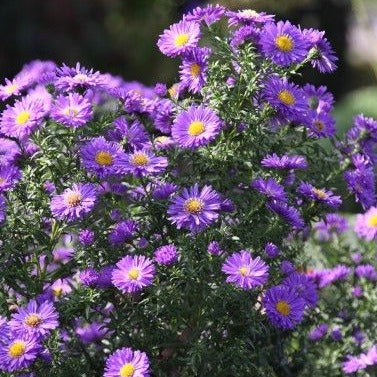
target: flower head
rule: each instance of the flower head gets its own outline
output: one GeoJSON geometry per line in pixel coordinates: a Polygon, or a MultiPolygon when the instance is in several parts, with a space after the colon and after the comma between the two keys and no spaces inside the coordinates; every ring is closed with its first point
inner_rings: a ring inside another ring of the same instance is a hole
{"type": "Polygon", "coordinates": [[[302,182],[298,188],[298,192],[303,196],[318,202],[323,203],[333,208],[336,208],[340,206],[342,202],[340,196],[335,196],[332,191],[327,190],[323,189],[319,189],[310,184],[306,182],[302,182]]]}
{"type": "Polygon", "coordinates": [[[154,251],[154,258],[159,265],[170,265],[175,263],[178,259],[178,255],[177,248],[172,244],[168,245],[165,245],[158,248],[154,251]]]}
{"type": "Polygon", "coordinates": [[[371,207],[368,211],[363,214],[358,214],[356,218],[355,229],[356,234],[360,237],[365,239],[369,241],[374,240],[377,235],[377,207],[371,207]]]}

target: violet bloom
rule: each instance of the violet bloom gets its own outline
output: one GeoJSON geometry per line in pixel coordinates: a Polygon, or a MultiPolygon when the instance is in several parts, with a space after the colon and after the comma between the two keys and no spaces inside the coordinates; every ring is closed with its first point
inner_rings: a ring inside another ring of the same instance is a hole
{"type": "Polygon", "coordinates": [[[283,280],[282,284],[291,288],[296,291],[299,297],[300,297],[304,300],[306,305],[310,307],[315,307],[318,301],[318,297],[316,285],[306,275],[294,272],[287,277],[283,280]]]}
{"type": "Polygon", "coordinates": [[[355,229],[356,234],[360,237],[366,239],[368,242],[376,238],[377,232],[377,207],[372,207],[364,214],[358,214],[356,218],[355,229]]]}
{"type": "Polygon", "coordinates": [[[358,265],[355,269],[355,275],[359,278],[364,278],[371,281],[376,281],[377,279],[377,272],[374,266],[372,265],[365,264],[361,265],[358,265]]]}
{"type": "Polygon", "coordinates": [[[328,325],[324,323],[322,323],[312,330],[309,334],[309,339],[311,339],[313,341],[318,341],[322,339],[327,333],[328,329],[328,325]]]}
{"type": "Polygon", "coordinates": [[[115,267],[113,265],[109,265],[100,269],[98,273],[98,278],[96,282],[96,286],[100,289],[104,289],[108,288],[112,286],[112,273],[115,267]]]}
{"type": "Polygon", "coordinates": [[[211,241],[208,245],[207,249],[210,254],[216,256],[222,255],[223,251],[220,246],[220,244],[216,241],[211,241]]]}
{"type": "Polygon", "coordinates": [[[131,240],[136,234],[139,228],[138,223],[133,220],[125,220],[117,223],[114,227],[109,234],[108,239],[111,245],[118,246],[122,244],[131,240]]]}
{"type": "Polygon", "coordinates": [[[1,138],[0,136],[0,167],[3,167],[8,166],[14,164],[21,153],[19,148],[16,142],[12,140],[5,138],[1,138]]]}
{"type": "Polygon", "coordinates": [[[93,210],[97,200],[97,193],[95,184],[87,183],[83,184],[79,184],[73,184],[71,188],[67,188],[62,194],[56,195],[51,199],[50,208],[53,216],[59,220],[74,221],[72,220],[82,219],[86,215],[93,210]]]}
{"type": "Polygon", "coordinates": [[[58,96],[53,107],[51,111],[51,116],[55,121],[63,124],[70,127],[75,128],[81,127],[88,123],[93,117],[93,113],[92,106],[88,99],[81,95],[77,93],[70,93],[66,96],[62,95],[58,96]]]}
{"type": "Polygon", "coordinates": [[[271,155],[267,155],[262,159],[261,164],[264,168],[279,169],[289,169],[287,170],[296,169],[306,169],[308,166],[308,164],[305,157],[297,155],[287,155],[279,156],[274,153],[271,155]]]}
{"type": "Polygon", "coordinates": [[[266,196],[270,199],[274,199],[283,202],[287,202],[287,195],[285,191],[283,186],[278,183],[275,179],[271,178],[266,179],[266,180],[262,178],[256,178],[251,182],[251,186],[258,191],[266,196]]]}
{"type": "Polygon", "coordinates": [[[204,22],[208,26],[220,20],[225,14],[226,8],[218,4],[209,4],[203,7],[197,7],[193,9],[190,13],[185,16],[186,21],[204,22]]]}
{"type": "Polygon", "coordinates": [[[222,126],[222,122],[215,112],[211,109],[202,105],[198,106],[192,106],[178,115],[174,121],[172,128],[172,136],[173,138],[179,146],[187,148],[195,149],[201,146],[209,144],[220,132],[222,126]]]}
{"type": "Polygon", "coordinates": [[[247,25],[255,25],[259,26],[264,24],[270,22],[274,21],[274,15],[271,15],[264,12],[257,12],[252,9],[244,9],[236,12],[232,11],[225,12],[228,18],[228,22],[229,26],[240,25],[246,24],[247,25]]]}
{"type": "Polygon", "coordinates": [[[326,215],[323,219],[314,225],[314,227],[318,232],[319,237],[321,240],[328,241],[334,233],[339,235],[345,232],[348,228],[348,223],[347,219],[340,215],[335,213],[331,213],[326,215]]]}
{"type": "Polygon", "coordinates": [[[93,322],[83,325],[85,326],[78,326],[75,328],[75,332],[78,337],[83,344],[98,343],[107,336],[109,335],[109,330],[104,323],[97,322],[93,322]]]}
{"type": "Polygon", "coordinates": [[[278,215],[291,226],[298,229],[302,229],[303,228],[305,224],[298,210],[284,202],[278,201],[271,201],[267,204],[267,208],[278,215]]]}
{"type": "Polygon", "coordinates": [[[165,245],[158,248],[154,251],[154,258],[159,265],[171,265],[178,261],[178,255],[177,248],[172,244],[168,245],[165,245]]]}
{"type": "Polygon", "coordinates": [[[235,285],[243,289],[251,289],[265,284],[268,279],[269,273],[268,274],[269,267],[259,256],[255,258],[252,257],[249,251],[242,250],[239,252],[233,254],[226,259],[222,267],[222,271],[227,275],[226,281],[235,285]]]}
{"type": "Polygon", "coordinates": [[[319,113],[315,111],[309,111],[305,119],[305,123],[309,129],[309,135],[312,137],[319,137],[317,138],[325,137],[329,138],[332,137],[336,134],[335,121],[331,114],[323,112],[319,113]]]}
{"type": "Polygon", "coordinates": [[[95,286],[98,280],[99,275],[97,271],[93,268],[89,267],[81,271],[79,275],[79,278],[82,284],[86,286],[91,287],[95,286]]]}
{"type": "Polygon", "coordinates": [[[84,246],[89,246],[93,244],[95,239],[95,234],[92,230],[88,229],[82,229],[79,234],[79,239],[80,243],[84,246]]]}
{"type": "Polygon", "coordinates": [[[10,165],[8,166],[0,166],[0,193],[11,189],[14,188],[22,176],[21,170],[14,166],[10,165]]]}
{"type": "Polygon", "coordinates": [[[306,182],[302,182],[298,188],[298,192],[302,195],[308,198],[318,202],[323,203],[333,208],[336,208],[340,206],[342,202],[340,196],[335,196],[332,191],[327,191],[324,189],[319,189],[310,184],[306,182]]]}
{"type": "Polygon", "coordinates": [[[140,291],[145,287],[151,285],[155,275],[155,267],[150,259],[144,256],[138,255],[134,256],[126,256],[117,263],[112,273],[112,281],[115,287],[119,289],[124,293],[134,293],[140,291]]]}
{"type": "Polygon", "coordinates": [[[184,188],[182,196],[177,196],[172,199],[168,209],[169,219],[172,223],[176,225],[178,229],[184,228],[189,230],[194,233],[200,231],[209,226],[216,221],[219,215],[221,199],[218,193],[213,190],[211,186],[205,186],[201,189],[199,189],[199,185],[196,184],[188,189],[184,188]]]}

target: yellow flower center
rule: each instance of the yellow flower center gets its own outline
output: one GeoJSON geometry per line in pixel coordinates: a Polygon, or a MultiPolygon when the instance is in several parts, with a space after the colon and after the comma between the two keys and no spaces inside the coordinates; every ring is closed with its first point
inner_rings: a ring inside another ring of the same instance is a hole
{"type": "Polygon", "coordinates": [[[173,84],[168,90],[169,95],[171,98],[175,98],[177,96],[178,92],[179,85],[177,84],[173,84]]]}
{"type": "Polygon", "coordinates": [[[289,91],[287,90],[283,90],[279,92],[278,97],[279,100],[286,105],[290,106],[294,104],[295,102],[295,98],[293,94],[289,91]]]}
{"type": "Polygon", "coordinates": [[[281,300],[282,301],[278,301],[278,303],[276,305],[276,310],[281,314],[285,316],[289,315],[291,311],[291,308],[288,302],[281,300]]]}
{"type": "Polygon", "coordinates": [[[368,226],[373,227],[377,227],[377,214],[373,215],[372,215],[368,218],[367,222],[368,226]]]}
{"type": "Polygon", "coordinates": [[[242,276],[245,276],[247,273],[247,267],[244,266],[240,268],[239,267],[239,271],[242,276]]]}
{"type": "Polygon", "coordinates": [[[327,197],[326,193],[322,190],[315,188],[311,190],[313,191],[312,192],[320,199],[325,199],[327,197]]]}
{"type": "Polygon", "coordinates": [[[78,111],[78,109],[77,108],[68,106],[68,107],[63,110],[63,114],[70,117],[75,117],[77,115],[78,111]]]}
{"type": "Polygon", "coordinates": [[[199,64],[195,63],[193,63],[190,67],[190,72],[193,77],[197,77],[199,76],[201,72],[201,68],[199,64]]]}
{"type": "Polygon", "coordinates": [[[2,177],[0,177],[0,184],[4,183],[6,180],[2,177]]]}
{"type": "Polygon", "coordinates": [[[162,143],[166,142],[169,138],[166,136],[159,136],[155,138],[155,142],[162,143]]]}
{"type": "Polygon", "coordinates": [[[61,287],[54,287],[52,290],[53,295],[58,298],[62,296],[63,292],[63,288],[61,287]]]}
{"type": "Polygon", "coordinates": [[[186,45],[189,39],[189,35],[186,33],[181,33],[176,36],[174,42],[175,46],[180,47],[186,45]]]}
{"type": "Polygon", "coordinates": [[[287,35],[279,35],[275,40],[275,44],[278,49],[283,52],[289,52],[293,49],[294,45],[293,41],[291,37],[287,35]]]}
{"type": "Polygon", "coordinates": [[[123,377],[129,377],[133,376],[133,375],[135,371],[135,367],[130,363],[125,363],[120,370],[120,376],[123,377]]]}
{"type": "Polygon", "coordinates": [[[8,352],[9,356],[13,358],[17,358],[21,356],[25,353],[26,349],[26,345],[25,342],[21,341],[14,341],[10,346],[8,352]]]}
{"type": "Polygon", "coordinates": [[[98,151],[95,156],[95,160],[99,165],[104,166],[108,166],[112,164],[113,162],[113,158],[109,152],[103,151],[98,151]]]}
{"type": "Polygon", "coordinates": [[[147,155],[143,153],[135,153],[131,158],[131,163],[136,166],[144,166],[149,163],[149,159],[147,155]]]}
{"type": "Polygon", "coordinates": [[[73,79],[77,82],[79,82],[83,83],[87,81],[88,77],[87,75],[80,73],[78,74],[76,74],[73,79]]]}
{"type": "Polygon", "coordinates": [[[81,193],[77,192],[70,192],[66,194],[64,198],[65,203],[70,207],[75,207],[81,204],[82,198],[82,197],[81,193]]]}
{"type": "Polygon", "coordinates": [[[205,131],[205,125],[203,122],[199,121],[194,121],[189,125],[188,132],[191,136],[197,136],[201,134],[205,131]]]}
{"type": "Polygon", "coordinates": [[[36,327],[42,323],[42,318],[37,314],[29,314],[25,319],[25,321],[24,321],[26,325],[32,327],[36,327]]]}
{"type": "Polygon", "coordinates": [[[203,204],[201,200],[195,198],[191,198],[187,200],[184,205],[184,209],[188,212],[192,214],[197,214],[201,212],[203,208],[203,204]]]}
{"type": "Polygon", "coordinates": [[[315,128],[319,131],[322,131],[325,127],[324,123],[322,121],[316,120],[315,122],[314,120],[314,124],[315,128]]]}
{"type": "Polygon", "coordinates": [[[8,94],[10,94],[14,93],[17,89],[17,85],[13,84],[10,85],[5,88],[5,92],[8,94]]]}
{"type": "Polygon", "coordinates": [[[128,271],[128,275],[129,279],[134,280],[136,280],[139,276],[139,270],[136,268],[132,268],[128,271]]]}
{"type": "Polygon", "coordinates": [[[242,16],[251,18],[256,16],[259,14],[254,10],[250,9],[246,9],[240,12],[241,17],[242,16]]]}
{"type": "Polygon", "coordinates": [[[30,118],[30,112],[26,110],[19,113],[16,118],[16,124],[19,125],[24,125],[30,118]]]}

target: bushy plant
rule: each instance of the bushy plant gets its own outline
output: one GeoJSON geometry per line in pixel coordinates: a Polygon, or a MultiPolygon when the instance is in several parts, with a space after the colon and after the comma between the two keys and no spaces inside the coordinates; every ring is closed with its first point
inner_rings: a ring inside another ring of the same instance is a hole
{"type": "MultiPolygon", "coordinates": [[[[367,209],[375,204],[373,163],[376,122],[360,116],[343,142],[335,138],[335,122],[331,115],[334,98],[325,87],[299,86],[292,82],[306,64],[327,74],[336,68],[336,58],[323,32],[274,21],[274,16],[249,10],[234,12],[213,5],[193,10],[161,35],[157,44],[164,55],[180,59],[179,81],[170,88],[159,82],[154,89],[76,65],[58,67],[52,62],[35,61],[25,66],[13,80],[7,80],[0,90],[4,107],[0,121],[0,145],[1,283],[0,368],[6,375],[138,377],[152,376],[295,376],[305,372],[308,360],[307,331],[318,323],[318,280],[307,268],[310,257],[304,252],[312,222],[341,207],[342,199],[330,189],[341,189],[344,176],[348,191],[367,209]],[[323,139],[331,141],[332,149],[323,144],[323,139]]],[[[374,230],[377,222],[366,226],[374,230]]]]}

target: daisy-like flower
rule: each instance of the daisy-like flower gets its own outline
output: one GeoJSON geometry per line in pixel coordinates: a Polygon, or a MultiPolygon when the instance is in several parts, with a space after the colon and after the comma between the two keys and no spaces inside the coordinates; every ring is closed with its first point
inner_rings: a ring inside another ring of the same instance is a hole
{"type": "Polygon", "coordinates": [[[95,286],[97,283],[99,275],[97,271],[93,268],[92,267],[88,267],[80,272],[79,277],[80,281],[84,286],[91,287],[95,286]]]}
{"type": "Polygon", "coordinates": [[[22,174],[20,170],[14,166],[11,165],[7,166],[0,167],[0,193],[8,190],[14,188],[18,181],[22,178],[22,174]]]}
{"type": "Polygon", "coordinates": [[[246,25],[247,26],[243,26],[236,30],[234,32],[231,36],[230,45],[231,47],[236,48],[241,45],[246,41],[251,41],[252,43],[257,44],[259,40],[260,36],[260,31],[257,27],[246,25]]]}
{"type": "Polygon", "coordinates": [[[306,275],[295,272],[286,277],[281,284],[284,285],[295,290],[298,295],[304,300],[306,305],[310,307],[315,307],[318,301],[318,297],[316,285],[306,275]]]}
{"type": "Polygon", "coordinates": [[[318,284],[319,288],[323,288],[336,282],[340,280],[344,280],[345,279],[351,274],[352,270],[348,267],[344,265],[339,265],[335,267],[330,269],[328,269],[320,270],[318,274],[318,284]]]}
{"type": "Polygon", "coordinates": [[[132,153],[127,155],[122,161],[121,166],[121,173],[129,173],[137,177],[141,177],[147,175],[155,175],[161,173],[166,170],[168,164],[168,160],[166,157],[156,156],[151,150],[147,149],[137,150],[132,153]]]}
{"type": "Polygon", "coordinates": [[[129,348],[124,347],[116,351],[107,358],[105,368],[104,377],[149,377],[150,375],[149,359],[145,353],[138,350],[133,350],[129,348]]]}
{"type": "Polygon", "coordinates": [[[75,333],[78,337],[82,343],[86,344],[95,343],[99,343],[103,339],[111,334],[108,328],[104,323],[100,322],[91,322],[93,323],[88,323],[82,326],[78,325],[75,329],[75,333]]]}
{"type": "Polygon", "coordinates": [[[41,125],[44,114],[43,102],[34,99],[30,96],[26,96],[21,99],[16,101],[12,107],[8,105],[1,115],[0,124],[0,130],[4,135],[21,139],[29,135],[37,128],[41,125]]]}
{"type": "Polygon", "coordinates": [[[377,279],[377,272],[374,266],[369,264],[364,264],[357,266],[355,269],[355,275],[360,278],[362,277],[367,279],[371,281],[376,281],[377,279]]]}
{"type": "Polygon", "coordinates": [[[116,245],[121,245],[128,241],[132,240],[139,228],[138,224],[136,221],[132,220],[125,220],[116,224],[114,228],[110,233],[108,237],[108,239],[111,245],[115,246],[116,245]]]}
{"type": "Polygon", "coordinates": [[[189,107],[186,111],[181,112],[174,121],[172,128],[172,136],[179,146],[194,149],[204,145],[206,145],[216,138],[220,131],[223,123],[213,110],[200,104],[198,107],[194,106],[189,107]]]}
{"type": "Polygon", "coordinates": [[[305,114],[308,108],[303,91],[297,86],[287,81],[287,79],[276,76],[272,76],[265,82],[265,86],[262,92],[266,101],[275,109],[276,109],[279,115],[290,120],[295,120],[304,114],[305,114]]]}
{"type": "Polygon", "coordinates": [[[295,208],[289,205],[285,202],[271,200],[267,205],[268,209],[276,213],[290,225],[295,228],[302,229],[305,225],[304,221],[301,216],[299,211],[295,208]]]}
{"type": "Polygon", "coordinates": [[[0,343],[0,367],[3,371],[12,372],[29,367],[33,363],[37,357],[41,350],[41,345],[40,345],[36,336],[28,335],[22,336],[12,336],[3,343],[0,343]]]}
{"type": "Polygon", "coordinates": [[[176,225],[178,229],[184,228],[189,230],[194,233],[198,232],[211,225],[218,218],[222,200],[219,194],[213,190],[211,186],[205,186],[201,189],[199,189],[199,184],[194,185],[188,189],[184,188],[182,196],[177,196],[172,199],[167,212],[170,215],[169,220],[176,225]]]}
{"type": "Polygon", "coordinates": [[[113,285],[124,293],[134,293],[140,291],[145,287],[151,285],[155,275],[155,267],[151,259],[141,255],[136,255],[134,256],[126,256],[119,261],[112,272],[112,281],[113,285]]]}
{"type": "Polygon", "coordinates": [[[345,232],[348,228],[348,223],[347,219],[340,215],[336,213],[329,213],[331,214],[326,214],[324,218],[313,226],[318,232],[319,238],[322,240],[329,240],[333,234],[340,234],[345,232]]]}
{"type": "Polygon", "coordinates": [[[305,307],[305,301],[297,295],[296,291],[286,286],[275,286],[269,289],[268,289],[263,299],[263,304],[268,318],[274,326],[284,329],[292,329],[302,321],[305,307]]]}
{"type": "Polygon", "coordinates": [[[266,180],[262,178],[256,178],[251,182],[251,186],[258,191],[269,198],[272,199],[278,200],[283,202],[287,202],[287,198],[286,193],[283,186],[278,183],[275,179],[271,178],[266,179],[266,180]]]}
{"type": "Polygon", "coordinates": [[[288,21],[284,22],[280,21],[276,24],[271,22],[266,24],[260,34],[260,44],[264,55],[269,58],[275,63],[279,65],[286,66],[296,63],[300,63],[306,58],[308,51],[308,43],[299,29],[288,21]]]}
{"type": "Polygon", "coordinates": [[[17,96],[21,94],[24,89],[26,88],[29,83],[25,76],[21,76],[19,77],[15,77],[14,79],[10,80],[9,81],[6,77],[5,80],[5,84],[1,85],[0,86],[0,100],[4,101],[9,98],[13,96],[17,96]]]}
{"type": "Polygon", "coordinates": [[[18,312],[12,315],[12,319],[9,323],[11,330],[17,335],[28,334],[45,337],[54,329],[58,327],[59,324],[58,319],[58,315],[52,303],[46,300],[39,305],[35,300],[31,300],[25,308],[19,308],[18,312]]]}
{"type": "Polygon", "coordinates": [[[62,194],[56,195],[51,199],[50,208],[53,216],[57,219],[71,221],[84,218],[83,217],[94,209],[97,199],[97,190],[95,184],[87,183],[83,184],[79,183],[80,184],[73,184],[71,188],[64,190],[62,194]]]}
{"type": "Polygon", "coordinates": [[[93,117],[93,110],[90,101],[86,98],[77,93],[70,93],[66,96],[62,95],[58,96],[53,107],[51,111],[51,116],[54,120],[67,126],[75,128],[83,126],[93,117]]]}
{"type": "Polygon", "coordinates": [[[327,86],[319,86],[317,89],[314,85],[306,84],[303,88],[308,104],[310,108],[318,113],[329,112],[333,109],[334,99],[333,95],[327,91],[327,86]]]}
{"type": "Polygon", "coordinates": [[[286,169],[290,170],[295,169],[306,169],[308,166],[308,164],[305,157],[298,155],[287,155],[279,156],[274,153],[271,155],[267,155],[262,159],[261,164],[264,168],[281,169],[286,169]]]}
{"type": "Polygon", "coordinates": [[[16,160],[19,156],[20,154],[20,150],[16,142],[12,140],[5,138],[0,138],[0,167],[7,166],[14,164],[16,160]]]}
{"type": "Polygon", "coordinates": [[[190,13],[185,16],[185,21],[193,21],[200,22],[204,21],[204,23],[208,26],[218,21],[225,15],[226,9],[222,6],[218,4],[210,4],[204,7],[197,7],[190,12],[190,13]]]}
{"type": "Polygon", "coordinates": [[[306,182],[302,182],[299,186],[297,190],[303,196],[318,202],[323,203],[333,208],[337,208],[341,205],[342,201],[340,196],[335,196],[332,191],[323,189],[319,189],[310,184],[306,182]]]}
{"type": "Polygon", "coordinates": [[[197,47],[199,48],[194,48],[184,55],[182,62],[180,66],[180,77],[181,83],[183,87],[187,87],[190,92],[195,93],[199,93],[206,82],[206,73],[208,66],[208,58],[211,52],[210,48],[201,48],[197,47]]]}
{"type": "Polygon", "coordinates": [[[148,135],[143,125],[137,120],[136,120],[131,123],[127,121],[126,117],[122,116],[114,120],[114,128],[109,131],[109,139],[115,141],[119,143],[123,146],[133,149],[143,149],[149,141],[148,135]]]}
{"type": "Polygon", "coordinates": [[[167,182],[165,183],[157,183],[153,188],[153,190],[152,195],[154,199],[159,200],[164,200],[169,198],[178,190],[178,186],[172,183],[167,182]]]}
{"type": "Polygon", "coordinates": [[[264,12],[257,12],[252,9],[245,9],[235,12],[233,11],[229,11],[225,14],[229,17],[228,22],[229,26],[246,24],[247,25],[262,25],[268,22],[273,22],[274,18],[274,15],[270,15],[264,12]]]}
{"type": "Polygon", "coordinates": [[[165,245],[158,248],[154,251],[154,257],[156,261],[159,265],[170,265],[175,263],[178,259],[178,254],[176,246],[172,244],[170,245],[165,245]]]}
{"type": "Polygon", "coordinates": [[[104,76],[99,73],[101,72],[94,72],[93,69],[89,70],[84,67],[80,67],[80,63],[77,63],[75,67],[69,67],[65,64],[61,67],[56,70],[56,78],[54,82],[55,86],[62,91],[71,91],[77,88],[101,88],[105,85],[104,76]]]}
{"type": "Polygon", "coordinates": [[[100,136],[92,139],[81,147],[81,153],[82,163],[85,168],[94,173],[100,178],[105,178],[118,172],[120,168],[119,165],[120,160],[125,159],[125,155],[120,145],[114,142],[107,142],[104,137],[100,136]]]}
{"type": "Polygon", "coordinates": [[[275,258],[279,256],[281,252],[279,248],[273,243],[270,242],[266,244],[264,248],[264,251],[269,258],[275,258]]]}
{"type": "Polygon", "coordinates": [[[230,255],[225,261],[222,267],[222,272],[228,275],[226,281],[242,288],[243,289],[251,289],[264,284],[267,280],[269,267],[260,257],[252,258],[250,252],[242,249],[240,252],[230,255]]]}
{"type": "Polygon", "coordinates": [[[174,57],[183,54],[187,52],[192,48],[197,46],[199,40],[200,34],[200,28],[199,23],[191,21],[182,20],[178,23],[171,25],[169,29],[164,31],[162,35],[160,35],[157,45],[162,53],[170,57],[174,57]]]}
{"type": "Polygon", "coordinates": [[[308,127],[310,131],[310,136],[314,136],[319,138],[322,137],[330,137],[334,136],[336,132],[335,124],[335,120],[328,112],[323,112],[319,113],[315,111],[310,111],[307,117],[305,122],[308,127]]]}

